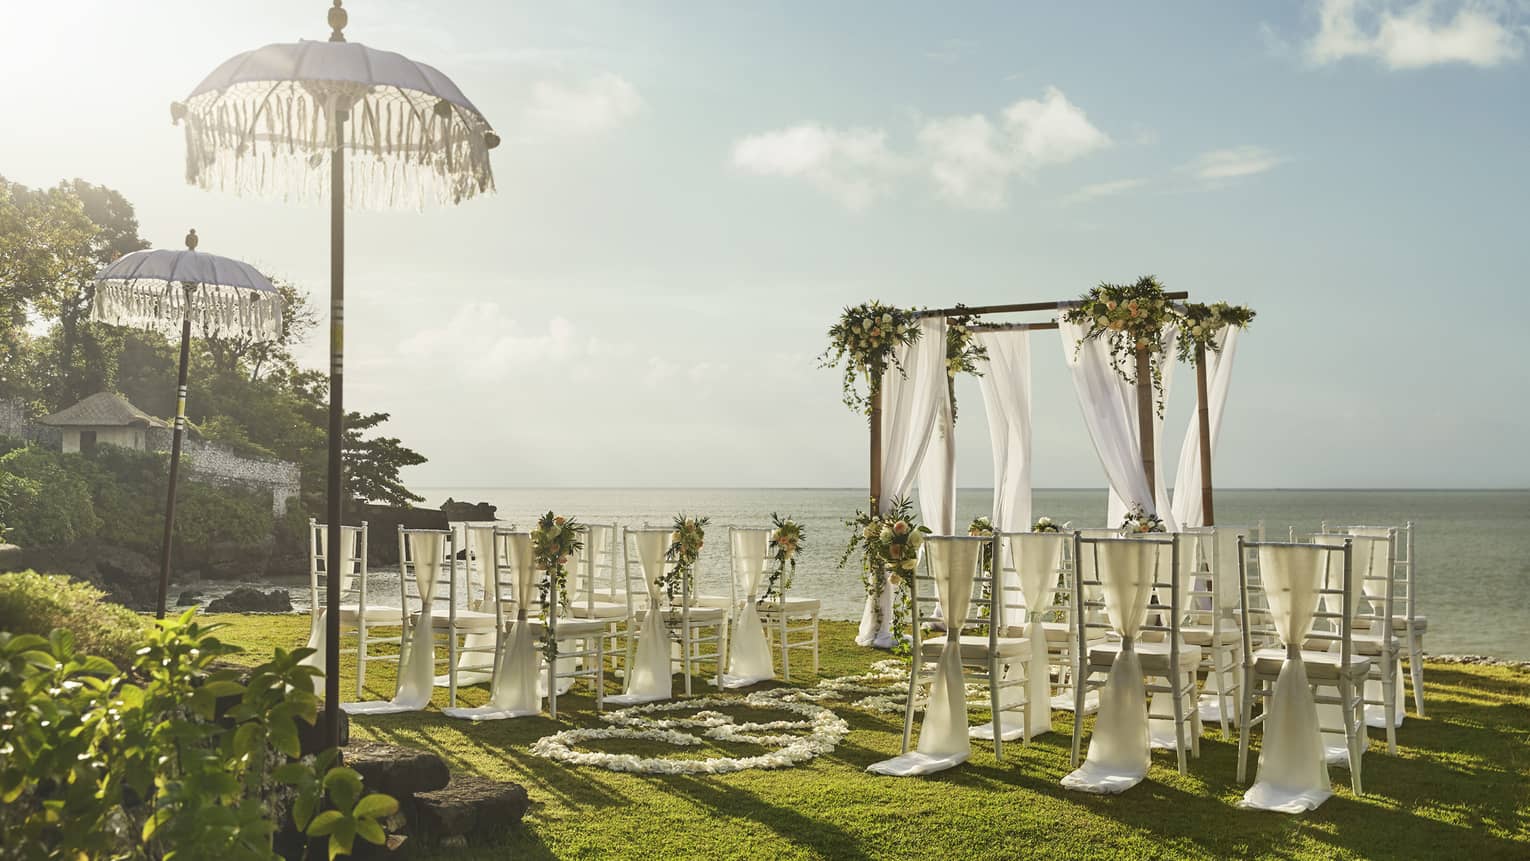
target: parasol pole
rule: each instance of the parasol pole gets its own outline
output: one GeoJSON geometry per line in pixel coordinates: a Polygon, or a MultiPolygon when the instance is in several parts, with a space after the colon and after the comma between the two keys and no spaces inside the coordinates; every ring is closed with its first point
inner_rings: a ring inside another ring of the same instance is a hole
{"type": "MultiPolygon", "coordinates": [[[[325,639],[325,737],[327,747],[340,747],[340,638],[341,572],[344,556],[342,545],[343,487],[342,449],[344,429],[343,396],[343,338],[345,170],[343,131],[347,111],[338,109],[338,99],[331,114],[334,125],[334,146],[331,156],[331,284],[330,361],[327,497],[327,532],[325,639]]],[[[337,0],[327,15],[332,30],[330,42],[345,42],[342,32],[348,15],[337,0]]]]}
{"type": "MultiPolygon", "coordinates": [[[[188,370],[192,304],[196,284],[183,283],[184,296],[177,384],[177,403],[173,429],[166,508],[161,553],[156,608],[156,619],[164,619],[166,614],[179,465],[186,419],[186,406],[188,391],[188,370]]],[[[185,238],[188,249],[194,251],[198,241],[194,228],[185,238]]]]}

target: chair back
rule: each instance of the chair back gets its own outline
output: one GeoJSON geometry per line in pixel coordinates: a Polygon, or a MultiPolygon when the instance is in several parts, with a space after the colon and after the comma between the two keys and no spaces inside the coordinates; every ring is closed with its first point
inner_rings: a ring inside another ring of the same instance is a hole
{"type": "MultiPolygon", "coordinates": [[[[1393,604],[1395,610],[1409,618],[1417,618],[1417,584],[1414,565],[1414,523],[1410,521],[1399,527],[1384,527],[1360,525],[1336,526],[1324,521],[1320,530],[1326,534],[1343,534],[1366,538],[1391,538],[1393,604]]],[[[1365,589],[1368,596],[1377,590],[1374,583],[1365,589]]],[[[1360,558],[1357,552],[1356,566],[1361,566],[1360,558]]]]}
{"type": "Polygon", "coordinates": [[[1002,608],[1007,599],[1001,584],[996,585],[992,572],[983,570],[984,553],[993,551],[994,539],[989,536],[931,536],[925,538],[918,550],[920,558],[914,568],[905,575],[911,578],[909,585],[911,630],[913,653],[918,661],[925,625],[939,622],[945,626],[949,640],[957,641],[963,631],[974,626],[986,626],[991,647],[996,641],[1003,623],[994,624],[994,619],[1002,619],[1002,608]]]}
{"type": "Polygon", "coordinates": [[[1351,538],[1343,537],[1337,542],[1270,542],[1238,540],[1243,645],[1245,656],[1253,655],[1255,634],[1268,633],[1285,646],[1288,655],[1298,653],[1309,639],[1340,642],[1343,667],[1349,665],[1353,649],[1353,614],[1342,609],[1352,605],[1356,588],[1353,574],[1351,538]]]}
{"type": "MultiPolygon", "coordinates": [[[[773,530],[766,528],[729,527],[729,540],[732,594],[734,602],[758,600],[773,569],[773,561],[770,557],[770,541],[773,530]]],[[[778,585],[778,601],[784,599],[784,582],[778,585]]]]}
{"type": "Polygon", "coordinates": [[[467,552],[462,555],[461,564],[468,608],[474,610],[487,610],[490,602],[497,600],[497,576],[496,563],[499,550],[496,537],[500,528],[492,524],[464,523],[458,533],[458,539],[467,552]]]}
{"type": "Polygon", "coordinates": [[[663,597],[661,582],[666,569],[666,555],[671,543],[671,530],[667,528],[646,526],[641,528],[623,527],[624,563],[630,610],[656,608],[662,605],[663,597]]]}
{"type": "Polygon", "coordinates": [[[1058,605],[1059,596],[1071,601],[1071,583],[1065,583],[1072,538],[1068,532],[1024,532],[1010,533],[996,532],[992,557],[998,565],[998,580],[1001,584],[998,612],[1005,626],[1012,629],[1034,621],[1044,621],[1046,616],[1067,605],[1058,605]]]}
{"type": "Polygon", "coordinates": [[[1134,537],[1087,537],[1081,534],[1074,534],[1075,595],[1084,595],[1083,600],[1075,602],[1080,654],[1086,648],[1088,628],[1107,628],[1126,641],[1135,640],[1142,631],[1167,633],[1176,658],[1186,590],[1182,588],[1181,536],[1162,533],[1149,533],[1134,537]],[[1103,609],[1106,622],[1095,621],[1087,611],[1092,608],[1103,609]],[[1090,588],[1098,589],[1099,600],[1090,597],[1090,588]]]}
{"type": "MultiPolygon", "coordinates": [[[[364,607],[367,596],[367,524],[364,520],[359,526],[341,525],[340,591],[344,594],[356,593],[360,604],[364,607]]],[[[308,522],[309,534],[309,582],[311,613],[316,616],[321,612],[328,587],[328,526],[310,518],[308,522]]]]}
{"type": "Polygon", "coordinates": [[[458,558],[458,530],[410,529],[399,526],[401,593],[406,605],[412,597],[422,612],[436,613],[438,604],[446,604],[448,618],[454,625],[459,597],[463,591],[459,586],[462,567],[458,558]]]}
{"type": "Polygon", "coordinates": [[[627,586],[625,574],[618,562],[618,530],[616,524],[581,524],[583,547],[571,561],[570,580],[571,601],[574,605],[583,604],[587,610],[593,610],[596,601],[615,603],[623,601],[627,586]]]}

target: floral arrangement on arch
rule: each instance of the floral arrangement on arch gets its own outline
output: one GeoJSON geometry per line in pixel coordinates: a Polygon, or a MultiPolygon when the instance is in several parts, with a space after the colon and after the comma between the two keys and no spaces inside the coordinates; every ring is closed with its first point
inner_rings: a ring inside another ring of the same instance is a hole
{"type": "Polygon", "coordinates": [[[664,573],[661,586],[669,604],[675,606],[678,595],[689,596],[694,592],[693,578],[697,561],[704,546],[705,530],[711,519],[706,516],[692,517],[682,513],[676,515],[671,536],[671,544],[664,558],[674,566],[664,573]]]}
{"type": "Polygon", "coordinates": [[[1136,358],[1139,350],[1147,351],[1152,384],[1158,396],[1158,410],[1162,413],[1162,373],[1164,328],[1178,319],[1160,282],[1154,276],[1144,276],[1128,286],[1102,283],[1085,294],[1078,303],[1063,313],[1063,320],[1084,327],[1085,333],[1075,347],[1076,354],[1085,340],[1106,339],[1112,368],[1127,382],[1136,382],[1137,368],[1136,358]]]}
{"type": "Polygon", "coordinates": [[[1164,522],[1155,514],[1149,513],[1139,504],[1134,504],[1127,513],[1120,527],[1121,534],[1127,537],[1149,533],[1162,533],[1166,531],[1164,522]]]}
{"type": "Polygon", "coordinates": [[[855,518],[845,522],[854,530],[838,564],[842,569],[857,549],[862,549],[862,574],[863,584],[875,610],[877,627],[883,623],[880,602],[889,584],[898,590],[891,627],[895,654],[908,648],[903,636],[907,628],[908,596],[913,574],[918,565],[918,551],[931,529],[919,524],[914,513],[912,501],[905,497],[893,499],[889,512],[880,515],[857,511],[855,518]],[[880,575],[885,571],[890,571],[886,577],[880,575]]]}
{"type": "Polygon", "coordinates": [[[773,528],[768,547],[769,557],[775,564],[764,591],[757,603],[762,604],[789,590],[792,578],[795,574],[797,554],[805,544],[805,528],[791,518],[772,513],[773,528]]]}
{"type": "Polygon", "coordinates": [[[1211,353],[1219,352],[1222,347],[1216,336],[1226,327],[1246,328],[1255,316],[1255,311],[1245,306],[1238,306],[1223,302],[1209,303],[1184,303],[1177,308],[1178,337],[1178,359],[1195,365],[1198,346],[1211,353]]]}
{"type": "Polygon", "coordinates": [[[920,336],[914,311],[871,302],[845,308],[840,319],[829,331],[830,345],[820,356],[820,366],[825,368],[843,365],[842,394],[844,404],[852,410],[869,413],[872,396],[879,388],[881,379],[889,365],[903,371],[896,354],[896,347],[915,344],[920,336]],[[867,391],[863,394],[857,384],[861,376],[866,377],[867,391]]]}
{"type": "MultiPolygon", "coordinates": [[[[951,419],[954,424],[957,418],[957,405],[955,395],[955,378],[962,373],[982,376],[979,363],[988,360],[987,348],[976,342],[971,327],[981,321],[975,314],[960,313],[946,318],[946,357],[948,400],[951,408],[951,419]]],[[[957,309],[965,309],[964,305],[958,304],[957,309]]]]}
{"type": "Polygon", "coordinates": [[[1053,533],[1060,532],[1069,527],[1070,523],[1065,523],[1061,525],[1056,524],[1049,516],[1044,515],[1037,518],[1032,525],[1031,530],[1034,533],[1053,533]]]}
{"type": "Polygon", "coordinates": [[[544,577],[538,582],[539,600],[545,608],[551,601],[550,595],[555,595],[559,605],[565,608],[569,606],[569,596],[567,590],[567,565],[573,555],[583,549],[583,541],[580,535],[581,527],[573,517],[560,516],[550,510],[538,519],[537,524],[531,533],[534,569],[544,571],[544,577]]]}

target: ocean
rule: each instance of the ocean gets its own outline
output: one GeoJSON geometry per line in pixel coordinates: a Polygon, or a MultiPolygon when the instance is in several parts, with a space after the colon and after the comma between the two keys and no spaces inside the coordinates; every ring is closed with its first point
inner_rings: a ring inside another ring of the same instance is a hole
{"type": "MultiPolygon", "coordinates": [[[[1387,526],[1415,522],[1419,611],[1430,618],[1424,647],[1432,654],[1473,653],[1530,661],[1530,491],[1340,490],[1218,490],[1215,498],[1219,523],[1252,525],[1263,522],[1270,537],[1284,537],[1292,525],[1300,532],[1314,532],[1322,522],[1387,526]]],[[[423,506],[436,507],[447,499],[495,504],[499,518],[526,529],[538,513],[551,510],[586,521],[633,526],[670,524],[677,512],[710,516],[714,538],[706,542],[699,576],[703,592],[726,592],[728,572],[726,526],[769,526],[771,512],[789,515],[805,526],[807,539],[793,584],[793,594],[821,599],[826,618],[859,619],[864,598],[855,561],[841,571],[835,566],[850,534],[843,521],[868,504],[863,491],[851,489],[612,489],[426,488],[423,506]]],[[[1106,503],[1104,490],[1035,490],[1032,511],[1078,527],[1103,525],[1106,503]]],[[[959,527],[990,511],[992,494],[989,489],[962,489],[957,500],[959,527]]]]}

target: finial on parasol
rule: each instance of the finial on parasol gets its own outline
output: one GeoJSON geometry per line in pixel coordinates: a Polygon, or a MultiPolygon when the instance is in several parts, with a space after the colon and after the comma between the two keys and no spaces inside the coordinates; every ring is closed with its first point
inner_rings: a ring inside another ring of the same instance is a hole
{"type": "Polygon", "coordinates": [[[334,0],[332,8],[328,12],[328,22],[332,29],[329,42],[346,42],[342,31],[348,21],[348,13],[343,9],[341,0],[334,0]]]}
{"type": "Polygon", "coordinates": [[[184,240],[187,248],[193,251],[196,249],[199,241],[195,228],[189,229],[189,231],[184,240]]]}

